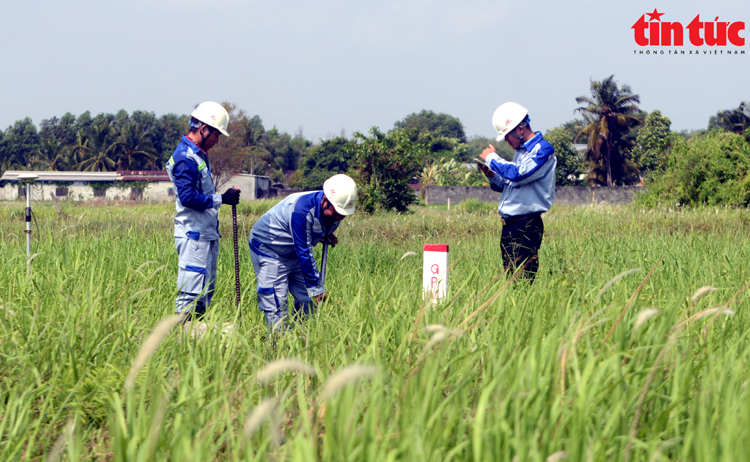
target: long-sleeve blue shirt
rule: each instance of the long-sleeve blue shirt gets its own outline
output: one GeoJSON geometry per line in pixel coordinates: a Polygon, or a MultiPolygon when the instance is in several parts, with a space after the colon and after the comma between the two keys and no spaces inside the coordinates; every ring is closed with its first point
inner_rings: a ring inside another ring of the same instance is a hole
{"type": "Polygon", "coordinates": [[[541,212],[547,212],[554,201],[555,191],[555,177],[556,159],[552,145],[543,138],[541,132],[536,132],[534,137],[523,144],[515,153],[512,161],[508,162],[495,153],[490,154],[484,162],[496,175],[490,179],[490,186],[494,190],[503,192],[498,207],[498,212],[504,217],[509,217],[541,212]]]}
{"type": "Polygon", "coordinates": [[[187,237],[199,240],[218,240],[220,236],[218,229],[218,210],[221,205],[221,195],[216,193],[211,175],[211,171],[207,155],[187,137],[183,135],[181,143],[177,147],[167,164],[167,172],[176,189],[175,237],[187,237]]]}
{"type": "Polygon", "coordinates": [[[327,228],[322,218],[321,202],[324,195],[323,191],[292,194],[286,198],[263,215],[252,228],[249,245],[252,251],[260,255],[277,259],[298,260],[308,293],[312,297],[319,295],[324,292],[324,287],[320,283],[320,277],[313,253],[313,247],[335,231],[341,222],[335,221],[327,228]]]}

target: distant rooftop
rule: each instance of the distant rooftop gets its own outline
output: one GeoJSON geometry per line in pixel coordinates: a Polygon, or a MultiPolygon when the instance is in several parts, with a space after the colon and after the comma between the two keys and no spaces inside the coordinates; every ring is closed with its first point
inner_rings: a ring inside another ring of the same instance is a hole
{"type": "MultiPolygon", "coordinates": [[[[8,170],[0,177],[0,181],[18,181],[18,175],[25,174],[34,174],[38,176],[37,182],[133,182],[138,181],[165,182],[169,182],[170,180],[166,171],[151,171],[147,170],[141,171],[92,172],[64,171],[26,171],[8,170]]],[[[244,174],[238,174],[231,177],[246,177],[269,178],[264,176],[244,174]]]]}
{"type": "Polygon", "coordinates": [[[0,181],[18,181],[18,175],[31,173],[39,176],[37,181],[42,182],[90,182],[141,181],[170,181],[166,171],[127,171],[105,172],[51,171],[24,171],[8,170],[0,177],[0,181]]]}

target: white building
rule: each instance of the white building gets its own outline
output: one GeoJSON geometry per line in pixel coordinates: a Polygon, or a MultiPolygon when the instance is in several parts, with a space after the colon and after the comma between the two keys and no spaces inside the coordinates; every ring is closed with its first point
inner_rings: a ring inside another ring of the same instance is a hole
{"type": "MultiPolygon", "coordinates": [[[[37,201],[52,200],[53,195],[58,200],[85,201],[129,200],[152,201],[173,201],[175,193],[174,188],[165,171],[77,172],[35,171],[14,171],[8,170],[0,178],[0,200],[16,200],[25,198],[25,184],[18,180],[18,175],[32,173],[40,177],[31,186],[31,199],[37,201]]],[[[232,186],[242,189],[241,200],[255,200],[273,195],[277,191],[271,188],[270,177],[244,174],[238,174],[230,177],[220,188],[220,193],[232,186]]]]}

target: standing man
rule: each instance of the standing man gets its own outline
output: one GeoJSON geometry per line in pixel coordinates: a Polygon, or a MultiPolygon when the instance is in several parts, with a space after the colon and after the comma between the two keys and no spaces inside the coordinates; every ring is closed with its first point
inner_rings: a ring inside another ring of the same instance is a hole
{"type": "Polygon", "coordinates": [[[515,151],[513,161],[509,162],[501,158],[492,145],[484,149],[480,156],[484,163],[477,163],[490,182],[491,188],[502,193],[498,209],[503,221],[501,244],[503,264],[506,272],[522,267],[523,276],[533,282],[539,265],[538,252],[542,242],[544,227],[541,214],[549,210],[554,200],[556,159],[553,146],[543,138],[541,132],[532,132],[528,111],[518,103],[506,102],[497,108],[492,117],[492,122],[498,134],[497,141],[505,140],[515,151]]]}
{"type": "Polygon", "coordinates": [[[294,316],[306,317],[312,310],[313,305],[325,300],[327,295],[321,280],[313,254],[313,247],[324,240],[335,246],[338,241],[334,233],[344,218],[354,213],[358,187],[351,178],[343,174],[337,174],[325,181],[322,191],[297,193],[290,195],[263,215],[252,228],[249,244],[254,271],[256,275],[259,309],[264,312],[267,325],[272,331],[281,328],[286,321],[288,309],[288,295],[290,291],[294,298],[294,316]]]}
{"type": "Polygon", "coordinates": [[[176,302],[176,313],[192,314],[196,318],[202,317],[211,302],[216,282],[216,266],[219,245],[218,210],[222,204],[235,205],[239,203],[240,189],[230,188],[223,194],[217,194],[213,182],[207,153],[218,141],[220,135],[229,136],[227,129],[229,118],[227,111],[218,103],[207,101],[197,106],[191,115],[189,133],[183,137],[167,164],[166,170],[176,190],[175,243],[179,260],[177,283],[178,294],[176,302]]]}

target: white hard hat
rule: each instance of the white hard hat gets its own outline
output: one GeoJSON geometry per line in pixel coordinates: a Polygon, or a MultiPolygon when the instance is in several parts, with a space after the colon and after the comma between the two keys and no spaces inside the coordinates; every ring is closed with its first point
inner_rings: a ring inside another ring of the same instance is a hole
{"type": "Polygon", "coordinates": [[[527,117],[528,113],[527,109],[520,105],[514,102],[506,102],[496,109],[492,117],[492,123],[498,134],[497,141],[502,141],[508,133],[514,129],[527,117]]]}
{"type": "Polygon", "coordinates": [[[191,114],[192,117],[205,124],[218,130],[222,135],[229,136],[227,129],[229,120],[229,116],[225,108],[221,105],[212,101],[206,101],[197,106],[191,114]]]}
{"type": "Polygon", "coordinates": [[[355,211],[355,204],[357,196],[357,187],[353,179],[344,174],[338,174],[333,176],[324,182],[323,188],[325,196],[339,214],[345,216],[352,215],[355,211]]]}

